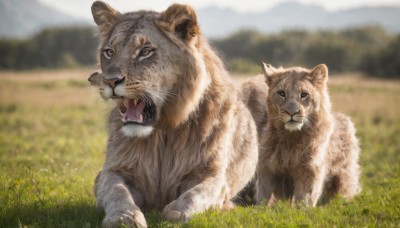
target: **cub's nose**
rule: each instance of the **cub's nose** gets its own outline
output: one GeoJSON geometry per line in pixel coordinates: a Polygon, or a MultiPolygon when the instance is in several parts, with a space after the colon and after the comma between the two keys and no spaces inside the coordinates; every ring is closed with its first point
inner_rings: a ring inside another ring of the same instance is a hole
{"type": "Polygon", "coordinates": [[[125,78],[126,77],[116,77],[108,79],[104,77],[103,78],[104,83],[108,85],[113,89],[119,84],[123,82],[125,78]]]}
{"type": "Polygon", "coordinates": [[[300,111],[299,109],[292,110],[294,109],[291,110],[290,108],[289,110],[285,110],[286,113],[292,117],[297,114],[301,112],[300,111]]]}
{"type": "Polygon", "coordinates": [[[289,103],[289,104],[284,110],[288,115],[293,116],[299,113],[300,111],[299,107],[294,103],[289,103]]]}

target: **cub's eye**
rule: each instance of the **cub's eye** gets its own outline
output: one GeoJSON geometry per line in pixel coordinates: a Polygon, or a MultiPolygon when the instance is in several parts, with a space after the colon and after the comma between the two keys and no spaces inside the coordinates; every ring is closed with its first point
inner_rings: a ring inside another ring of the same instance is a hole
{"type": "Polygon", "coordinates": [[[152,56],[153,52],[154,54],[154,49],[153,49],[149,47],[145,47],[140,51],[139,56],[139,61],[140,61],[149,57],[152,56]]]}
{"type": "Polygon", "coordinates": [[[305,98],[308,97],[309,94],[306,92],[301,92],[301,95],[300,93],[301,98],[305,98]]]}
{"type": "Polygon", "coordinates": [[[110,59],[114,54],[114,50],[110,48],[106,49],[103,51],[103,54],[106,59],[110,59]]]}
{"type": "Polygon", "coordinates": [[[280,90],[276,93],[278,93],[278,95],[284,98],[286,95],[284,91],[282,90],[280,90]]]}

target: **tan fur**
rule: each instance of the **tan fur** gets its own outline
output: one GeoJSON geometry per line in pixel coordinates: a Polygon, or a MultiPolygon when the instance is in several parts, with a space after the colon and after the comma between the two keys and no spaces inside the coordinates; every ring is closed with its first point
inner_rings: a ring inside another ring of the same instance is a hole
{"type": "Polygon", "coordinates": [[[307,205],[315,206],[319,201],[328,200],[338,193],[347,198],[351,198],[361,190],[359,183],[359,167],[358,163],[359,151],[358,141],[355,135],[355,129],[350,119],[342,114],[332,112],[327,90],[328,71],[325,65],[320,65],[311,70],[300,68],[276,69],[269,65],[264,65],[267,82],[269,86],[269,92],[267,101],[269,121],[263,133],[260,148],[260,157],[257,170],[257,188],[256,199],[258,203],[265,203],[273,204],[276,199],[288,198],[295,202],[303,202],[307,205]],[[288,122],[292,117],[296,122],[288,122]]]}
{"type": "Polygon", "coordinates": [[[95,74],[88,80],[94,85],[100,84],[100,93],[104,99],[114,98],[116,106],[110,113],[108,125],[108,139],[106,161],[95,182],[95,192],[98,206],[105,210],[104,225],[108,227],[118,226],[123,223],[129,226],[147,227],[143,212],[160,209],[164,218],[173,221],[187,221],[193,214],[211,208],[231,207],[231,200],[245,187],[254,175],[258,157],[257,136],[257,129],[249,111],[239,96],[239,91],[228,76],[221,61],[216,55],[200,32],[195,13],[189,6],[174,4],[164,12],[140,11],[122,14],[101,2],[95,2],[92,7],[93,15],[101,33],[100,56],[102,73],[95,74]],[[124,126],[121,120],[120,110],[124,109],[124,102],[126,98],[153,101],[155,106],[155,122],[147,126],[132,125],[124,126]],[[142,54],[145,47],[153,48],[149,55],[142,54]],[[118,83],[113,90],[110,85],[118,79],[118,83]],[[106,52],[111,48],[113,52],[106,52]],[[105,25],[99,22],[103,20],[105,25]]]}
{"type": "Polygon", "coordinates": [[[262,131],[265,127],[268,119],[266,98],[268,95],[268,87],[266,83],[265,75],[257,75],[259,76],[252,77],[248,79],[241,83],[241,96],[243,101],[248,107],[256,124],[258,133],[259,137],[262,135],[262,131]]]}

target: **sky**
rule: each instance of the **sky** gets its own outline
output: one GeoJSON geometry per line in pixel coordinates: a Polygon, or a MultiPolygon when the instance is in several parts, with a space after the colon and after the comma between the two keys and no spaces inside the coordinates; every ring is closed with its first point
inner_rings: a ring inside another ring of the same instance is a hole
{"type": "MultiPolygon", "coordinates": [[[[188,4],[197,9],[203,8],[209,6],[217,6],[232,9],[241,12],[260,12],[269,9],[275,5],[286,1],[288,0],[208,0],[177,0],[173,1],[165,0],[102,0],[121,12],[125,12],[143,9],[161,11],[165,9],[173,3],[181,3],[188,4]]],[[[360,6],[400,6],[400,0],[297,0],[300,2],[306,4],[316,4],[322,6],[329,11],[333,11],[352,8],[360,6]]],[[[63,12],[72,16],[90,19],[91,17],[90,7],[93,1],[94,0],[39,0],[39,1],[55,8],[62,12],[63,12]]]]}

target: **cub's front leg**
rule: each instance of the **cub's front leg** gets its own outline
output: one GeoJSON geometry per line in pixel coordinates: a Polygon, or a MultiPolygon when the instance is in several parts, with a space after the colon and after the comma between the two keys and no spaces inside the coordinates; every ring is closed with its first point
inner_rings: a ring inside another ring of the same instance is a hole
{"type": "Polygon", "coordinates": [[[117,174],[113,172],[102,170],[96,179],[95,187],[95,191],[97,203],[97,206],[101,208],[105,211],[105,217],[103,221],[103,227],[121,227],[123,224],[128,227],[147,227],[147,223],[143,214],[135,203],[134,198],[137,199],[141,197],[138,195],[133,196],[129,188],[124,182],[123,178],[117,174]]]}
{"type": "Polygon", "coordinates": [[[317,166],[319,167],[308,168],[297,170],[293,176],[294,182],[294,189],[293,202],[297,204],[303,202],[306,206],[310,206],[314,207],[316,206],[321,195],[322,195],[324,182],[326,175],[326,166],[317,166]]]}
{"type": "Polygon", "coordinates": [[[277,182],[277,178],[276,175],[271,172],[267,167],[263,166],[259,163],[259,167],[257,171],[256,193],[256,203],[259,204],[267,204],[271,207],[274,202],[271,200],[272,194],[273,194],[276,187],[277,182]]]}

